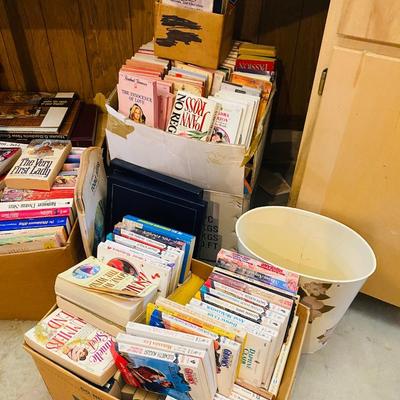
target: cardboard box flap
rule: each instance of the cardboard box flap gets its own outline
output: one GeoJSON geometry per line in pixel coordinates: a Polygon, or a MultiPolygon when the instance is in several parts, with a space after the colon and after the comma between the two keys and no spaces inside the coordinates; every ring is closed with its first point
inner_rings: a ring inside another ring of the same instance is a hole
{"type": "Polygon", "coordinates": [[[121,124],[114,122],[106,128],[106,133],[111,159],[118,158],[132,163],[167,175],[201,187],[207,189],[239,195],[243,195],[243,188],[244,168],[242,164],[245,152],[244,146],[213,143],[209,143],[168,134],[161,130],[135,123],[116,111],[117,94],[114,90],[106,106],[111,116],[117,119],[121,124]],[[132,132],[128,131],[132,126],[132,132]]]}
{"type": "Polygon", "coordinates": [[[226,49],[231,47],[234,21],[234,9],[230,9],[229,13],[225,15],[200,11],[187,8],[176,7],[155,2],[155,54],[161,57],[173,59],[178,59],[202,66],[216,68],[220,60],[226,57],[227,53],[226,49]],[[230,22],[225,26],[226,19],[230,22]]]}

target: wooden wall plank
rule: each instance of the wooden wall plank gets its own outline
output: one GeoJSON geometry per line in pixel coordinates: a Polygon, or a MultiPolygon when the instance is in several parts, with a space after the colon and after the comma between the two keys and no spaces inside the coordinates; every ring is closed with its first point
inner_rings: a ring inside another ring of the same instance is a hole
{"type": "Polygon", "coordinates": [[[39,0],[6,0],[11,23],[11,30],[13,34],[24,75],[31,74],[26,89],[31,90],[57,91],[58,85],[48,41],[45,23],[43,18],[39,0]]]}
{"type": "Polygon", "coordinates": [[[47,29],[47,33],[55,70],[59,87],[59,90],[74,91],[78,92],[81,97],[86,100],[91,100],[93,97],[93,92],[85,46],[82,30],[78,0],[41,0],[41,6],[47,29]]]}
{"type": "Polygon", "coordinates": [[[262,22],[261,19],[263,3],[263,0],[253,0],[250,2],[243,1],[239,1],[236,12],[235,31],[235,37],[245,41],[258,42],[259,33],[259,29],[262,22]]]}
{"type": "Polygon", "coordinates": [[[107,95],[115,86],[117,82],[119,69],[125,60],[133,55],[133,51],[131,29],[131,22],[129,16],[129,0],[79,0],[86,49],[89,62],[90,72],[94,93],[101,92],[107,95]]]}
{"type": "Polygon", "coordinates": [[[14,76],[12,70],[11,64],[10,64],[7,52],[1,31],[0,32],[0,90],[12,90],[16,89],[16,84],[14,76]]]}
{"type": "Polygon", "coordinates": [[[291,77],[289,84],[287,103],[285,114],[289,116],[292,122],[293,127],[303,127],[307,111],[317,63],[329,5],[329,0],[321,0],[317,1],[311,0],[304,0],[304,5],[301,18],[297,42],[291,77]]]}
{"type": "Polygon", "coordinates": [[[25,78],[21,66],[20,60],[18,55],[17,48],[11,29],[9,19],[9,13],[7,5],[5,0],[0,0],[0,31],[4,45],[4,48],[8,57],[2,56],[2,60],[7,58],[10,66],[12,69],[13,80],[9,81],[7,88],[15,90],[24,90],[26,86],[25,83],[25,78]]]}
{"type": "Polygon", "coordinates": [[[141,45],[153,39],[154,33],[154,0],[129,0],[130,6],[130,14],[132,31],[133,49],[135,53],[141,45]]]}
{"type": "Polygon", "coordinates": [[[277,46],[277,55],[281,61],[278,70],[278,91],[276,101],[277,103],[272,123],[275,125],[284,125],[287,121],[289,115],[287,110],[290,95],[289,91],[292,74],[299,29],[304,0],[288,0],[284,1],[276,0],[264,0],[263,4],[259,30],[259,43],[277,46]]]}

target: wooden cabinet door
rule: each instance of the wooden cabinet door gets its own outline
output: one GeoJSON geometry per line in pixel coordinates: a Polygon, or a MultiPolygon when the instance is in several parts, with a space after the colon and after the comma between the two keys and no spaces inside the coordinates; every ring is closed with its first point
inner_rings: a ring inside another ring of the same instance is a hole
{"type": "Polygon", "coordinates": [[[396,1],[370,0],[357,0],[337,1],[333,0],[331,4],[334,25],[327,25],[329,40],[324,40],[321,54],[324,58],[318,66],[319,70],[328,68],[327,77],[322,95],[318,94],[319,79],[315,82],[292,191],[292,205],[326,215],[341,221],[361,234],[371,245],[377,257],[377,270],[363,288],[363,292],[388,302],[400,306],[400,86],[400,51],[398,47],[400,40],[400,9],[396,1]]]}

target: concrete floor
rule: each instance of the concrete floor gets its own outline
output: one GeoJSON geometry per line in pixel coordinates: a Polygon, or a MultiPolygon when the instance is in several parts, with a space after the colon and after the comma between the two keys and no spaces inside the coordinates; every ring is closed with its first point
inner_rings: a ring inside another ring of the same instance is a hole
{"type": "MultiPolygon", "coordinates": [[[[400,309],[360,294],[356,299],[324,349],[312,355],[303,355],[299,365],[297,377],[291,400],[399,400],[400,393],[400,309]]],[[[0,400],[49,400],[50,397],[30,357],[21,348],[23,333],[35,324],[29,321],[0,321],[0,400]]]]}

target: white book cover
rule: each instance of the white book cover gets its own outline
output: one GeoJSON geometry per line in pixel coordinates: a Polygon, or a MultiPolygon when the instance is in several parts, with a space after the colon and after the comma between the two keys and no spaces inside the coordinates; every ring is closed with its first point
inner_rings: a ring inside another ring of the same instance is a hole
{"type": "Polygon", "coordinates": [[[167,341],[173,344],[185,346],[196,349],[201,350],[206,352],[205,365],[205,369],[208,375],[208,382],[210,382],[211,390],[215,392],[217,389],[217,380],[216,375],[217,371],[216,366],[216,362],[214,348],[214,343],[211,338],[203,337],[192,334],[166,329],[153,326],[149,326],[133,322],[129,322],[126,327],[126,330],[128,334],[161,341],[167,341]]]}
{"type": "Polygon", "coordinates": [[[244,345],[239,373],[239,377],[250,384],[257,386],[261,385],[271,346],[272,340],[270,336],[264,333],[262,327],[249,321],[244,319],[206,303],[193,299],[187,306],[191,310],[199,312],[217,321],[221,321],[236,329],[243,329],[246,333],[246,337],[244,345]]]}
{"type": "Polygon", "coordinates": [[[123,271],[131,275],[136,276],[145,275],[149,281],[154,282],[158,287],[159,293],[165,297],[169,295],[169,286],[171,278],[171,268],[151,260],[146,259],[145,254],[141,257],[135,253],[132,249],[114,242],[108,240],[98,245],[97,258],[102,262],[113,267],[122,268],[123,271]]]}
{"type": "Polygon", "coordinates": [[[24,334],[25,340],[28,345],[46,357],[59,364],[71,371],[98,385],[104,385],[112,377],[116,370],[110,349],[114,342],[111,336],[95,328],[81,319],[60,309],[57,309],[42,320],[33,328],[24,334]]]}
{"type": "Polygon", "coordinates": [[[216,116],[219,110],[219,106],[217,102],[182,91],[177,91],[174,105],[167,128],[167,132],[173,134],[184,137],[207,141],[213,130],[216,116]]]}
{"type": "Polygon", "coordinates": [[[203,400],[209,398],[208,390],[206,390],[204,369],[200,359],[192,357],[161,350],[157,350],[147,347],[118,343],[118,351],[129,363],[129,372],[142,384],[143,388],[153,391],[157,391],[157,388],[165,388],[163,394],[170,394],[175,398],[199,400],[203,400]],[[144,374],[149,371],[157,371],[159,378],[156,382],[144,379],[144,374]],[[185,393],[189,393],[191,397],[185,397],[185,393]]]}
{"type": "MultiPolygon", "coordinates": [[[[236,144],[237,142],[237,137],[239,133],[239,129],[242,124],[242,118],[243,108],[240,104],[234,105],[230,102],[226,102],[221,99],[214,98],[220,105],[220,109],[217,114],[212,135],[210,141],[219,143],[236,144]]],[[[209,98],[214,99],[210,96],[209,98]]]]}
{"type": "Polygon", "coordinates": [[[132,293],[132,297],[139,297],[143,298],[148,296],[155,290],[157,286],[142,275],[135,277],[101,262],[94,257],[90,257],[73,267],[59,274],[57,279],[63,280],[85,288],[107,292],[110,294],[124,294],[132,293]]]}
{"type": "Polygon", "coordinates": [[[216,374],[211,368],[206,350],[202,350],[180,344],[170,343],[167,339],[159,340],[152,338],[147,338],[129,334],[121,333],[116,336],[116,341],[118,344],[122,343],[151,348],[157,350],[161,350],[197,358],[201,360],[206,378],[204,382],[207,386],[209,393],[209,397],[212,398],[216,392],[217,388],[210,384],[214,381],[213,374],[216,374]]]}
{"type": "Polygon", "coordinates": [[[162,4],[173,6],[192,9],[205,12],[209,12],[212,13],[213,11],[214,0],[162,0],[162,4]]]}

